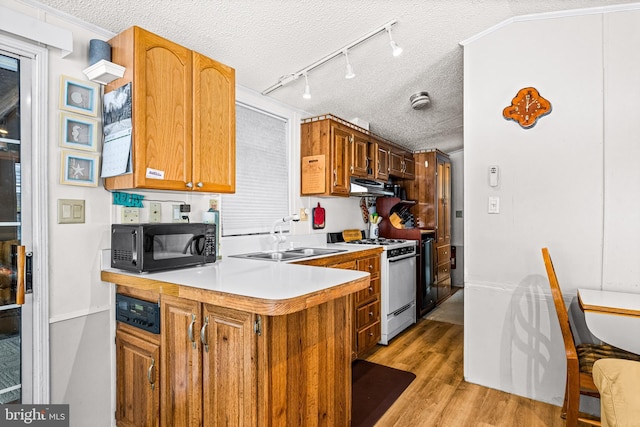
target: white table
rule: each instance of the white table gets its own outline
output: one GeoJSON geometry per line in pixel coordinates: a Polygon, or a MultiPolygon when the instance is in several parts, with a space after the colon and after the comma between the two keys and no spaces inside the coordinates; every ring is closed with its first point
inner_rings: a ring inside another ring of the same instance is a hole
{"type": "Polygon", "coordinates": [[[578,297],[580,306],[584,312],[587,326],[596,337],[609,344],[640,355],[640,293],[617,292],[588,289],[578,289],[578,297]]]}

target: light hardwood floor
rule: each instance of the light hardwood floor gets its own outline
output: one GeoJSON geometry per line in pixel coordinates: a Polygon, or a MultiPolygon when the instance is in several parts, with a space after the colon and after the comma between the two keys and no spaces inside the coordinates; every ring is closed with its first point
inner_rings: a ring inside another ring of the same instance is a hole
{"type": "Polygon", "coordinates": [[[445,427],[482,426],[545,427],[564,426],[564,420],[559,416],[562,408],[469,383],[463,381],[463,326],[436,321],[420,319],[418,323],[394,339],[389,347],[378,345],[365,359],[369,361],[413,372],[418,376],[378,422],[375,427],[400,426],[441,426],[445,427]]]}

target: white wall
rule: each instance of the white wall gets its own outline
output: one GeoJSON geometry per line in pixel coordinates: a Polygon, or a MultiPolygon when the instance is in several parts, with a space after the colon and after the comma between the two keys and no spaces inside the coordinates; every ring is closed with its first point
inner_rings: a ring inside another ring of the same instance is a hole
{"type": "Polygon", "coordinates": [[[456,246],[456,267],[451,269],[452,286],[464,286],[464,197],[463,175],[464,167],[464,150],[461,149],[456,151],[448,153],[451,161],[451,198],[450,202],[451,206],[451,247],[456,246]],[[458,211],[463,216],[457,216],[458,211]]]}
{"type": "Polygon", "coordinates": [[[640,58],[629,40],[640,40],[638,12],[618,12],[517,21],[464,44],[465,80],[464,106],[465,122],[464,203],[465,285],[465,376],[468,381],[524,396],[561,405],[564,392],[565,359],[562,341],[539,248],[549,247],[567,304],[579,288],[637,288],[640,226],[634,216],[640,206],[640,174],[633,162],[638,152],[633,124],[637,122],[631,102],[640,90],[638,79],[640,58]],[[552,112],[528,130],[502,118],[502,112],[520,88],[534,86],[552,105],[552,112]],[[500,184],[496,187],[488,187],[488,165],[500,166],[500,184]],[[489,196],[500,196],[500,214],[487,214],[489,196]]]}

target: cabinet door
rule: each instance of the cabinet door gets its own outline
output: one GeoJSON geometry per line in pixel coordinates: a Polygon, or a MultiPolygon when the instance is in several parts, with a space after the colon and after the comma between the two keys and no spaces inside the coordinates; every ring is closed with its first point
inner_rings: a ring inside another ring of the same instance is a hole
{"type": "Polygon", "coordinates": [[[338,195],[348,195],[350,188],[350,141],[351,133],[346,131],[335,125],[331,125],[331,157],[330,168],[332,176],[331,179],[331,194],[338,195]]]}
{"type": "Polygon", "coordinates": [[[193,51],[193,112],[194,116],[193,125],[193,190],[223,193],[235,193],[235,123],[235,71],[236,70],[193,51]]]}
{"type": "Polygon", "coordinates": [[[202,330],[203,344],[203,426],[257,426],[257,376],[256,372],[257,356],[257,341],[254,329],[254,314],[203,304],[204,325],[202,330]]]}
{"type": "Polygon", "coordinates": [[[446,162],[444,163],[443,194],[444,203],[443,214],[443,220],[444,224],[443,227],[444,241],[448,243],[451,237],[451,162],[446,162]]]}
{"type": "Polygon", "coordinates": [[[161,321],[162,341],[161,352],[162,412],[162,425],[176,427],[190,426],[200,426],[202,414],[202,387],[201,350],[199,333],[202,324],[201,317],[200,303],[194,301],[163,295],[161,299],[161,321]]]}
{"type": "Polygon", "coordinates": [[[352,156],[352,169],[351,174],[360,177],[368,177],[369,163],[368,148],[369,142],[365,135],[362,135],[358,133],[353,133],[352,156]]]}
{"type": "Polygon", "coordinates": [[[158,426],[160,419],[160,393],[159,378],[160,352],[159,345],[119,330],[116,334],[116,367],[117,371],[116,384],[117,389],[116,418],[118,426],[125,427],[158,426]]]}
{"type": "Polygon", "coordinates": [[[450,162],[438,156],[437,161],[436,189],[437,211],[436,225],[437,233],[437,242],[440,244],[450,242],[450,191],[450,162]]]}
{"type": "Polygon", "coordinates": [[[404,166],[404,170],[403,177],[406,179],[414,179],[415,175],[415,162],[413,156],[409,155],[405,155],[403,158],[404,166]]]}
{"type": "Polygon", "coordinates": [[[377,159],[376,179],[386,181],[389,177],[389,166],[390,151],[388,147],[383,144],[377,143],[377,159]]]}
{"type": "Polygon", "coordinates": [[[391,150],[389,156],[389,175],[402,178],[404,166],[403,162],[403,153],[396,151],[391,150]]]}
{"type": "Polygon", "coordinates": [[[137,27],[134,45],[135,57],[133,87],[133,165],[136,187],[176,190],[187,190],[187,183],[191,181],[192,159],[192,64],[191,51],[181,46],[137,27]],[[162,174],[164,179],[147,178],[149,170],[162,174]]]}

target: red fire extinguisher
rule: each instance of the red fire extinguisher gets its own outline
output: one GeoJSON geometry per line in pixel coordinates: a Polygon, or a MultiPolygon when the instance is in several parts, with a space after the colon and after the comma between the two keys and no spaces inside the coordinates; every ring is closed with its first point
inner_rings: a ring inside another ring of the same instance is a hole
{"type": "Polygon", "coordinates": [[[456,246],[451,246],[451,250],[450,251],[451,255],[450,260],[451,265],[451,269],[456,269],[456,246]]]}

